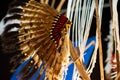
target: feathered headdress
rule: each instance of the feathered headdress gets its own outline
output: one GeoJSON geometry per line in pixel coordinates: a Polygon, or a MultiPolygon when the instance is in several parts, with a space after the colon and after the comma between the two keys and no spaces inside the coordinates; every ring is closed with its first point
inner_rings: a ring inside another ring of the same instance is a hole
{"type": "Polygon", "coordinates": [[[2,35],[2,43],[3,51],[6,53],[13,53],[15,54],[12,58],[10,62],[10,63],[14,65],[14,66],[11,70],[11,72],[13,72],[17,69],[20,64],[26,63],[23,68],[19,71],[18,76],[19,79],[24,80],[29,80],[40,68],[39,76],[36,77],[36,79],[39,79],[43,72],[46,71],[46,76],[48,71],[52,76],[47,77],[46,79],[51,80],[51,79],[55,79],[59,78],[57,77],[60,72],[61,67],[62,67],[61,63],[62,58],[60,57],[61,53],[61,48],[62,50],[61,44],[62,46],[64,39],[65,34],[66,36],[67,31],[71,24],[71,22],[63,15],[58,12],[53,8],[52,9],[49,5],[43,4],[42,4],[34,0],[18,0],[13,3],[12,3],[7,15],[4,19],[5,27],[5,29],[2,35]]]}

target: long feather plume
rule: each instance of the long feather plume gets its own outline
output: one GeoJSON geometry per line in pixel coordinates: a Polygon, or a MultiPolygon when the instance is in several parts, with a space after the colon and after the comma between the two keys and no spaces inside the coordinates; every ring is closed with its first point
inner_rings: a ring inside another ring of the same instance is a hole
{"type": "Polygon", "coordinates": [[[2,46],[4,50],[5,53],[11,53],[15,55],[11,58],[11,61],[9,62],[15,66],[11,69],[11,72],[15,72],[17,68],[18,70],[20,65],[24,64],[22,68],[22,69],[19,70],[19,72],[15,73],[18,79],[23,80],[29,80],[33,78],[34,75],[36,80],[41,79],[43,74],[47,77],[42,78],[44,79],[45,78],[49,80],[57,79],[61,77],[64,71],[62,67],[65,63],[64,63],[66,58],[68,58],[69,57],[64,55],[68,55],[68,52],[66,52],[67,48],[65,48],[66,44],[65,42],[66,42],[65,36],[71,24],[67,17],[66,17],[62,14],[61,14],[56,10],[48,5],[49,4],[40,3],[34,0],[22,1],[23,0],[18,0],[14,2],[11,5],[10,9],[8,10],[8,14],[12,14],[10,16],[6,16],[3,20],[4,20],[5,28],[4,32],[2,34],[2,39],[3,41],[2,46]],[[12,20],[13,20],[13,23],[7,23],[12,20]],[[14,28],[18,28],[14,31],[12,29],[14,28]],[[35,74],[39,71],[39,72],[36,76],[35,74]],[[16,19],[19,22],[15,22],[16,19]],[[45,71],[45,75],[44,73],[45,71]]]}

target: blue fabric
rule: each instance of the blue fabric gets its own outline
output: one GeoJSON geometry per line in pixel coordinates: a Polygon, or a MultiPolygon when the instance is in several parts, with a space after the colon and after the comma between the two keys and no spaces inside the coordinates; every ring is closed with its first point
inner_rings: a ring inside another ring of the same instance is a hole
{"type": "MultiPolygon", "coordinates": [[[[84,65],[87,67],[91,58],[93,50],[95,45],[92,45],[85,51],[84,56],[84,65]]],[[[95,37],[93,36],[94,37],[90,37],[87,42],[86,45],[87,46],[92,40],[96,41],[95,37]]],[[[74,47],[77,47],[79,42],[76,41],[73,43],[74,47]]]]}
{"type": "Polygon", "coordinates": [[[67,80],[72,80],[72,77],[74,68],[74,64],[72,63],[68,68],[66,79],[67,80]]]}
{"type": "MultiPolygon", "coordinates": [[[[84,65],[87,67],[91,58],[92,54],[93,51],[95,46],[93,45],[91,46],[85,51],[84,60],[84,65]]],[[[14,73],[11,78],[11,80],[20,80],[16,78],[16,77],[25,65],[27,65],[27,63],[28,63],[30,59],[28,60],[19,66],[18,68],[14,73]]],[[[74,64],[72,63],[68,68],[66,79],[67,80],[72,80],[72,77],[74,68],[74,64]]],[[[30,80],[35,80],[38,76],[43,64],[45,63],[42,63],[40,67],[36,73],[32,76],[30,80]]],[[[45,76],[46,69],[45,68],[40,78],[40,80],[44,80],[45,76]]],[[[87,42],[86,45],[88,45],[92,40],[96,41],[95,37],[90,37],[87,42]]],[[[76,47],[78,46],[78,42],[74,42],[73,44],[75,48],[76,47]]],[[[21,74],[20,76],[22,76],[21,74]]],[[[32,70],[32,69],[31,68],[31,70],[32,70]]]]}
{"type": "MultiPolygon", "coordinates": [[[[85,58],[84,65],[87,67],[91,58],[95,45],[92,45],[85,51],[84,60],[85,58]]],[[[89,38],[86,44],[87,46],[92,40],[96,41],[95,37],[90,37],[92,38],[89,38]]]]}
{"type": "MultiPolygon", "coordinates": [[[[20,80],[18,79],[17,78],[17,77],[19,73],[22,69],[23,67],[27,65],[30,60],[29,58],[27,61],[20,65],[17,69],[13,74],[10,80],[20,80]]],[[[22,76],[22,75],[21,74],[21,76],[22,76]]],[[[19,75],[19,77],[20,77],[20,76],[19,75]]]]}
{"type": "MultiPolygon", "coordinates": [[[[39,75],[39,73],[44,63],[42,63],[36,73],[32,76],[30,80],[36,80],[36,79],[39,75]]],[[[39,80],[43,80],[45,79],[41,79],[39,80]]]]}
{"type": "MultiPolygon", "coordinates": [[[[84,59],[84,66],[87,67],[91,58],[93,50],[94,50],[95,45],[91,45],[85,52],[84,59]]],[[[67,80],[72,80],[73,71],[74,69],[74,64],[72,63],[68,68],[66,79],[67,80]]],[[[96,38],[93,36],[94,37],[90,37],[87,42],[86,45],[88,45],[92,40],[96,41],[96,38]]],[[[74,42],[73,44],[75,48],[76,47],[78,46],[78,42],[74,42]]]]}

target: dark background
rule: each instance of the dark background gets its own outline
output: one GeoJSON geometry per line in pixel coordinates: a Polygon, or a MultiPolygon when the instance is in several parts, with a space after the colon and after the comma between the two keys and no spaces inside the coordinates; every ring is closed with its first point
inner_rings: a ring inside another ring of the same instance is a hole
{"type": "MultiPolygon", "coordinates": [[[[103,18],[102,23],[102,35],[103,47],[102,45],[103,49],[103,57],[105,61],[106,55],[107,43],[108,42],[104,40],[108,34],[109,28],[109,20],[111,19],[110,8],[108,7],[104,7],[103,11],[103,15],[102,20],[103,18]]],[[[9,73],[10,68],[9,63],[9,62],[11,55],[7,55],[2,53],[1,48],[1,46],[0,47],[0,80],[9,80],[11,75],[13,74],[9,73]]],[[[9,3],[13,1],[14,0],[2,0],[0,3],[0,20],[4,17],[8,9],[8,7],[9,3]]],[[[99,75],[100,75],[99,72],[99,61],[98,63],[99,56],[98,56],[96,64],[96,67],[95,67],[91,77],[91,80],[100,80],[99,75]]],[[[96,25],[95,20],[94,20],[92,24],[93,25],[91,29],[91,33],[90,36],[94,36],[95,34],[95,29],[97,29],[93,26],[96,25]]],[[[105,4],[108,4],[109,2],[109,0],[105,0],[105,4]]],[[[62,7],[65,8],[66,8],[67,3],[64,3],[66,4],[62,7]]],[[[118,5],[118,12],[119,10],[120,11],[120,9],[118,5]]],[[[119,18],[120,20],[120,13],[119,11],[119,18]]],[[[119,3],[117,4],[120,4],[120,0],[119,1],[119,3]]],[[[0,44],[1,44],[1,40],[0,39],[0,44]]],[[[104,65],[105,67],[105,64],[104,65]]]]}

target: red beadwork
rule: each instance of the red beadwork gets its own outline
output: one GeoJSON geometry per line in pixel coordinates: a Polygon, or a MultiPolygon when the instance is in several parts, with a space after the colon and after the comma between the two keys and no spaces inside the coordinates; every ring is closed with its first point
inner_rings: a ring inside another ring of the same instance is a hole
{"type": "Polygon", "coordinates": [[[58,46],[60,38],[61,38],[61,32],[64,28],[65,26],[63,25],[67,22],[68,18],[63,15],[62,14],[59,18],[57,23],[56,23],[54,28],[52,32],[53,37],[56,42],[57,46],[58,46]]]}

